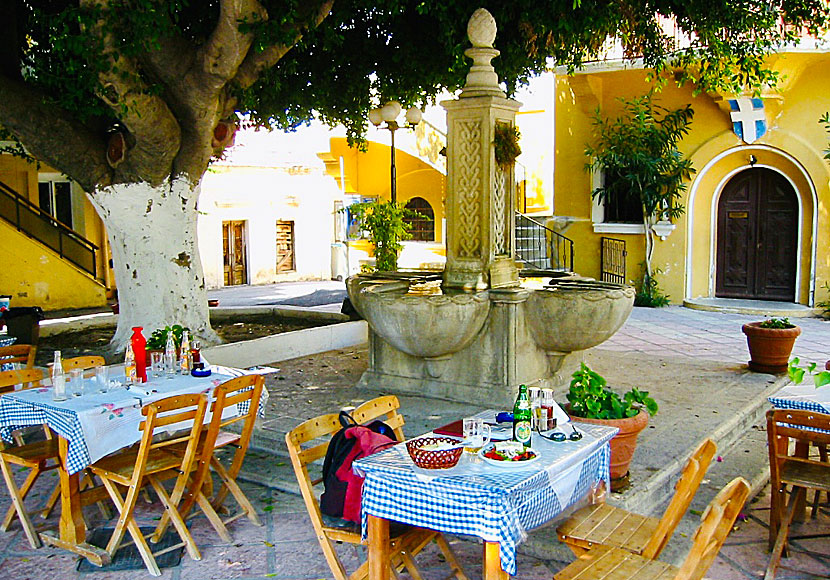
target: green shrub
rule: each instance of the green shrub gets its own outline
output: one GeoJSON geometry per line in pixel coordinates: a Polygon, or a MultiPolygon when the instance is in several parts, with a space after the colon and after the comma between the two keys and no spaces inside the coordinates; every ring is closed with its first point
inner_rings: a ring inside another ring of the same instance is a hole
{"type": "Polygon", "coordinates": [[[607,388],[607,383],[605,379],[582,362],[579,370],[573,373],[567,398],[570,404],[571,414],[580,417],[598,419],[621,419],[635,416],[644,408],[652,417],[658,410],[658,405],[654,399],[648,396],[648,392],[633,388],[624,394],[622,398],[616,393],[607,388]]]}

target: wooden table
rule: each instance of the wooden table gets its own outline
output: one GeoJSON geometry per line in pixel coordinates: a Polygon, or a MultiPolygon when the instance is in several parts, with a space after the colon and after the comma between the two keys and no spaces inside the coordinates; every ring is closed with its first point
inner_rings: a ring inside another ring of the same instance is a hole
{"type": "Polygon", "coordinates": [[[540,460],[519,471],[490,466],[482,462],[472,463],[464,457],[456,467],[436,477],[415,467],[401,446],[355,461],[355,470],[365,475],[363,494],[363,530],[368,542],[369,579],[389,580],[389,520],[449,533],[475,535],[483,539],[484,580],[504,580],[510,577],[506,569],[515,569],[515,548],[524,531],[537,527],[556,517],[568,507],[583,500],[600,481],[609,483],[610,439],[617,429],[596,425],[576,424],[586,435],[581,442],[548,442],[534,437],[534,448],[540,452],[540,460]]]}

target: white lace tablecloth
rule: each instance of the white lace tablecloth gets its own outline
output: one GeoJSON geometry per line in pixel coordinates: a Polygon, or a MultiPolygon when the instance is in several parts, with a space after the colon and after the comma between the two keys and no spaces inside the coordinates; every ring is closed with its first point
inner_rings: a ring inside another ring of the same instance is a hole
{"type": "MultiPolygon", "coordinates": [[[[68,442],[67,471],[71,474],[80,471],[104,456],[137,442],[142,437],[138,427],[143,417],[140,410],[142,406],[163,398],[176,395],[209,392],[225,381],[245,372],[224,367],[214,367],[211,376],[198,378],[189,375],[155,378],[137,387],[112,389],[105,393],[97,393],[94,380],[87,379],[86,393],[79,397],[70,396],[66,401],[58,402],[52,401],[52,387],[33,388],[0,396],[0,428],[5,439],[12,429],[30,425],[46,424],[68,442]]],[[[111,373],[110,379],[124,380],[122,368],[120,377],[111,373]]],[[[237,409],[229,412],[244,413],[248,409],[237,409]]],[[[263,398],[267,398],[267,392],[263,389],[263,398]]]]}
{"type": "MultiPolygon", "coordinates": [[[[610,447],[608,443],[618,430],[612,427],[575,423],[576,428],[585,435],[578,441],[550,442],[534,434],[532,445],[540,454],[540,459],[522,469],[496,467],[483,462],[474,463],[463,457],[457,466],[438,475],[425,473],[416,467],[401,444],[376,454],[355,461],[354,470],[365,477],[362,500],[362,531],[366,538],[368,515],[449,533],[471,535],[499,544],[502,569],[511,574],[516,574],[516,546],[526,537],[526,532],[555,518],[570,506],[585,498],[600,480],[609,485],[610,447]]],[[[569,425],[563,432],[571,433],[569,425]]]]}

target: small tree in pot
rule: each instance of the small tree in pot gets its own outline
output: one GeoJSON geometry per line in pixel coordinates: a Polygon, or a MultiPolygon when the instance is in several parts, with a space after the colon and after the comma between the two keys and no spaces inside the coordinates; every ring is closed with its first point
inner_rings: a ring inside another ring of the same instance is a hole
{"type": "Polygon", "coordinates": [[[788,368],[788,363],[795,340],[801,334],[801,329],[786,318],[770,318],[763,321],[744,324],[741,331],[746,335],[750,356],[749,367],[751,371],[775,374],[786,372],[788,368]]]}
{"type": "Polygon", "coordinates": [[[648,392],[633,388],[621,396],[608,388],[606,379],[581,362],[580,369],[573,373],[567,398],[569,402],[568,411],[571,416],[583,422],[614,426],[621,430],[611,441],[611,491],[621,491],[629,486],[628,474],[630,462],[636,447],[637,435],[648,425],[648,416],[656,414],[658,405],[648,392]]]}

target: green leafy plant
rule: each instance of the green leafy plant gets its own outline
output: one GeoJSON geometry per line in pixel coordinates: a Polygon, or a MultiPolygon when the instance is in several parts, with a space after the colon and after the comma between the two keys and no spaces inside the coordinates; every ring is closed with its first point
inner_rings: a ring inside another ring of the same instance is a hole
{"type": "MultiPolygon", "coordinates": [[[[822,309],[822,314],[826,317],[830,315],[830,296],[828,299],[821,301],[816,302],[817,306],[822,309]]],[[[830,293],[830,282],[826,281],[821,287],[830,293]]]]}
{"type": "Polygon", "coordinates": [[[650,276],[644,268],[642,278],[636,286],[635,302],[635,306],[654,307],[665,307],[670,303],[668,295],[663,294],[659,287],[657,279],[657,275],[661,273],[661,269],[654,268],[650,276]]]}
{"type": "Polygon", "coordinates": [[[793,328],[796,326],[790,322],[788,318],[776,318],[772,317],[774,318],[769,318],[759,323],[758,327],[769,329],[786,329],[793,328]]]}
{"type": "Polygon", "coordinates": [[[803,381],[805,374],[813,375],[816,388],[830,384],[830,371],[823,370],[816,373],[817,363],[812,362],[801,365],[799,357],[795,357],[788,363],[788,374],[791,381],[795,384],[799,384],[803,381]]]}
{"type": "Polygon", "coordinates": [[[694,172],[691,160],[684,157],[678,148],[681,139],[689,132],[694,112],[690,104],[672,111],[653,103],[653,96],[651,91],[643,96],[620,100],[624,111],[614,120],[603,118],[598,109],[593,120],[594,143],[586,146],[585,153],[589,160],[585,168],[590,171],[604,170],[607,180],[602,186],[592,191],[591,196],[608,205],[625,196],[632,196],[641,203],[645,237],[645,269],[648,280],[654,276],[651,264],[655,244],[652,226],[662,220],[672,220],[682,215],[685,209],[681,202],[689,180],[694,172]]]}
{"type": "Polygon", "coordinates": [[[166,346],[168,333],[172,332],[175,347],[180,349],[183,333],[186,330],[190,332],[189,328],[176,324],[172,326],[167,326],[154,330],[146,342],[146,350],[164,350],[166,346]]]}
{"type": "Polygon", "coordinates": [[[348,209],[352,216],[357,220],[359,228],[367,232],[369,241],[374,245],[376,271],[397,271],[397,261],[398,253],[402,247],[399,241],[411,238],[409,233],[410,225],[403,219],[425,217],[415,211],[408,209],[400,204],[389,201],[374,201],[349,205],[348,209]]]}
{"type": "Polygon", "coordinates": [[[608,388],[605,378],[589,368],[585,363],[581,363],[580,369],[573,373],[567,398],[570,404],[571,413],[576,416],[595,419],[621,419],[635,416],[644,408],[652,417],[658,410],[658,405],[654,399],[650,397],[648,392],[633,388],[627,392],[621,397],[616,393],[608,388]]]}
{"type": "Polygon", "coordinates": [[[521,153],[521,149],[519,145],[519,140],[521,136],[516,126],[506,123],[495,123],[494,136],[495,160],[498,165],[503,168],[515,164],[516,160],[521,153]]]}

